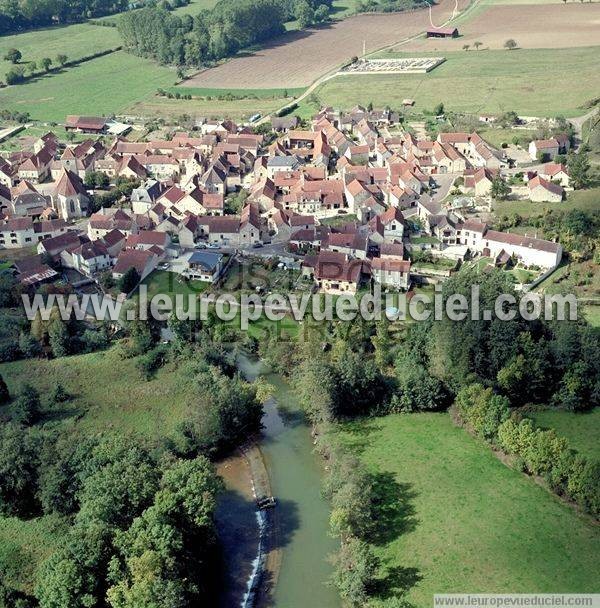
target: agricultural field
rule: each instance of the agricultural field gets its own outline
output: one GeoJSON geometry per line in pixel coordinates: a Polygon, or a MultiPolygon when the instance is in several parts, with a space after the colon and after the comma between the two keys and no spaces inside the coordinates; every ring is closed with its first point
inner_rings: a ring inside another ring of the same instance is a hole
{"type": "MultiPolygon", "coordinates": [[[[76,24],[62,27],[54,27],[35,30],[13,35],[0,36],[0,80],[3,80],[6,73],[13,65],[3,59],[8,49],[13,48],[20,50],[23,56],[20,65],[25,66],[31,61],[38,61],[44,57],[48,57],[55,61],[57,54],[66,54],[69,60],[77,59],[120,46],[121,42],[117,29],[88,24],[76,24]]],[[[65,70],[80,69],[78,68],[65,68],[65,70]]]]}
{"type": "Polygon", "coordinates": [[[600,572],[597,556],[600,549],[600,531],[535,482],[501,463],[485,444],[469,436],[464,429],[456,427],[447,413],[418,413],[391,416],[348,424],[340,437],[385,483],[384,490],[394,506],[386,512],[386,528],[375,549],[382,560],[386,576],[381,585],[379,600],[405,592],[409,603],[421,607],[431,605],[433,593],[449,592],[580,592],[595,592],[600,572]]]}
{"type": "Polygon", "coordinates": [[[47,410],[45,420],[73,430],[99,431],[117,428],[126,433],[138,433],[152,440],[168,436],[185,417],[186,403],[192,396],[193,390],[178,374],[178,370],[167,365],[156,373],[156,377],[149,381],[143,380],[140,373],[136,368],[136,359],[121,359],[117,347],[107,351],[52,360],[24,360],[0,365],[0,373],[7,383],[11,394],[15,394],[21,385],[36,377],[36,386],[42,395],[42,399],[59,380],[74,397],[62,411],[47,410]],[[111,391],[105,391],[108,385],[111,391]]]}
{"type": "Polygon", "coordinates": [[[554,429],[558,434],[567,438],[574,449],[587,457],[600,460],[600,408],[595,408],[588,412],[576,413],[571,411],[555,409],[549,409],[525,414],[532,418],[537,426],[546,429],[554,429]]]}
{"type": "MultiPolygon", "coordinates": [[[[403,13],[358,15],[317,28],[290,33],[269,43],[254,53],[236,57],[214,68],[201,72],[187,81],[190,86],[214,88],[226,88],[234,85],[240,89],[261,87],[268,88],[300,87],[307,86],[322,75],[339,67],[352,57],[362,55],[364,41],[368,51],[373,51],[419,33],[429,26],[428,11],[421,10],[403,13]]],[[[433,17],[436,22],[443,22],[451,16],[454,0],[442,0],[433,9],[433,17]]],[[[468,0],[460,0],[459,6],[464,8],[468,4],[468,0]]]]}
{"type": "MultiPolygon", "coordinates": [[[[479,6],[468,18],[458,22],[460,36],[456,38],[442,39],[428,39],[422,37],[398,48],[397,50],[422,52],[433,51],[440,53],[461,50],[465,44],[471,45],[471,52],[482,52],[487,49],[502,49],[506,40],[512,37],[522,49],[545,48],[587,47],[600,44],[598,25],[600,18],[600,3],[584,3],[552,4],[540,8],[539,4],[523,4],[497,5],[494,1],[493,5],[479,6]],[[475,41],[483,43],[479,51],[475,51],[472,46],[475,41]]],[[[548,62],[547,75],[553,72],[554,64],[548,62]]]]}
{"type": "MultiPolygon", "coordinates": [[[[318,104],[349,108],[358,103],[365,105],[371,102],[400,109],[403,98],[416,99],[415,111],[429,110],[442,101],[447,109],[472,113],[500,113],[510,109],[526,115],[545,116],[577,116],[587,112],[582,106],[597,95],[596,83],[600,77],[600,64],[595,60],[599,51],[597,46],[574,49],[500,51],[460,52],[446,53],[446,62],[428,74],[342,76],[331,79],[319,87],[303,104],[311,106],[305,112],[314,111],[318,104]],[[548,79],[548,68],[553,65],[553,77],[548,79]],[[573,73],[578,73],[577,79],[572,78],[573,73]]],[[[383,53],[379,56],[402,56],[395,53],[383,53]]]]}
{"type": "MultiPolygon", "coordinates": [[[[32,119],[47,121],[63,122],[67,114],[110,115],[128,110],[135,102],[154,96],[156,89],[173,85],[176,79],[175,70],[135,56],[119,51],[67,69],[61,73],[48,75],[24,84],[0,89],[0,106],[13,110],[30,112],[32,119]]],[[[97,27],[101,30],[111,32],[113,28],[97,27]]]]}
{"type": "Polygon", "coordinates": [[[235,120],[246,119],[257,113],[264,115],[277,110],[285,103],[280,99],[267,98],[263,99],[255,99],[251,98],[227,100],[207,99],[180,100],[161,97],[154,95],[148,95],[142,99],[133,102],[123,110],[130,115],[171,119],[184,115],[217,119],[225,117],[235,120]]]}

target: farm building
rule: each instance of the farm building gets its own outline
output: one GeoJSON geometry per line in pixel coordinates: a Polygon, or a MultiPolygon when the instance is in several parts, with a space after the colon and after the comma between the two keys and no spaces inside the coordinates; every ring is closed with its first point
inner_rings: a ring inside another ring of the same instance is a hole
{"type": "Polygon", "coordinates": [[[431,28],[427,30],[427,38],[454,38],[458,37],[459,33],[457,28],[453,27],[448,27],[444,28],[431,28]]]}
{"type": "Polygon", "coordinates": [[[100,134],[105,132],[107,124],[107,118],[99,117],[68,115],[64,124],[66,131],[76,131],[86,133],[100,134]]]}

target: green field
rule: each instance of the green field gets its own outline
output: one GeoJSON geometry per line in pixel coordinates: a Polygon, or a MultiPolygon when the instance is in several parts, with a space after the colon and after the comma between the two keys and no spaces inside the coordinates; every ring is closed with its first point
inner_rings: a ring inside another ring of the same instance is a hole
{"type": "Polygon", "coordinates": [[[55,61],[57,54],[65,54],[71,60],[120,46],[121,42],[117,29],[87,24],[77,24],[61,27],[53,27],[35,30],[19,34],[4,36],[0,37],[0,80],[4,79],[5,74],[13,65],[3,59],[8,49],[15,48],[21,51],[22,55],[21,65],[25,65],[30,61],[38,61],[44,57],[48,57],[55,61]]]}
{"type": "Polygon", "coordinates": [[[181,294],[185,296],[192,294],[199,294],[206,290],[210,285],[209,283],[200,281],[187,281],[183,279],[176,273],[165,271],[155,270],[140,283],[148,287],[148,298],[150,299],[158,294],[181,294]]]}
{"type": "Polygon", "coordinates": [[[542,487],[501,463],[487,446],[453,424],[448,414],[424,413],[392,416],[354,423],[342,434],[342,438],[385,483],[391,506],[376,551],[383,561],[385,576],[378,599],[407,591],[407,599],[417,608],[430,607],[433,593],[488,592],[595,592],[600,575],[600,531],[542,487]]]}
{"type": "MultiPolygon", "coordinates": [[[[158,65],[151,61],[120,51],[104,57],[98,58],[54,75],[48,75],[25,84],[10,87],[0,90],[0,107],[29,112],[33,119],[62,122],[67,114],[108,115],[125,111],[133,102],[153,96],[157,88],[172,85],[176,79],[175,70],[158,65]]],[[[111,33],[113,28],[99,27],[103,31],[111,33]]]]}
{"type": "Polygon", "coordinates": [[[549,409],[526,415],[535,421],[536,425],[544,429],[549,428],[555,429],[559,435],[566,437],[569,441],[572,447],[585,456],[600,460],[600,406],[588,412],[580,413],[565,410],[549,409]]]}
{"type": "Polygon", "coordinates": [[[559,210],[568,211],[572,209],[579,209],[585,211],[598,211],[600,208],[600,188],[590,188],[592,189],[569,192],[566,201],[555,203],[535,203],[527,200],[509,201],[495,201],[493,209],[496,215],[510,215],[515,213],[525,218],[533,216],[540,216],[550,210],[559,210]]]}
{"type": "Polygon", "coordinates": [[[63,427],[67,425],[75,430],[79,429],[91,431],[118,429],[122,432],[138,433],[152,439],[168,436],[185,417],[186,403],[193,393],[193,388],[180,377],[177,370],[168,366],[158,371],[155,378],[149,381],[143,380],[135,365],[135,359],[121,359],[117,348],[108,351],[53,360],[24,360],[0,365],[0,373],[7,383],[12,394],[16,393],[20,385],[33,379],[43,398],[59,380],[74,397],[61,412],[47,411],[46,419],[63,427]]]}
{"type": "MultiPolygon", "coordinates": [[[[597,95],[596,83],[600,78],[600,64],[597,60],[599,47],[569,49],[502,51],[458,52],[445,53],[447,61],[428,74],[339,76],[319,86],[312,99],[318,103],[304,102],[311,107],[303,112],[314,111],[318,104],[346,108],[359,104],[366,105],[370,102],[379,107],[388,105],[399,109],[404,98],[416,99],[415,111],[431,110],[436,104],[443,102],[446,108],[453,111],[496,113],[513,110],[525,115],[548,116],[562,115],[575,116],[586,113],[582,106],[597,95]]],[[[380,57],[395,57],[410,56],[405,53],[382,53],[380,57]]]]}
{"type": "Polygon", "coordinates": [[[2,579],[8,586],[29,594],[33,592],[34,575],[39,565],[54,552],[66,533],[69,526],[66,520],[59,516],[50,515],[29,520],[25,520],[14,517],[0,517],[0,566],[2,570],[2,579]]]}

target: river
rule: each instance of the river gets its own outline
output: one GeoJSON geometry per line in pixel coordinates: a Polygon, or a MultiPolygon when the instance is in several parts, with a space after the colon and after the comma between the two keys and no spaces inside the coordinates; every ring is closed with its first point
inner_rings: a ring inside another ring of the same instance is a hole
{"type": "MultiPolygon", "coordinates": [[[[264,373],[267,381],[275,387],[274,397],[266,402],[260,447],[277,503],[275,510],[278,575],[275,581],[264,580],[263,585],[271,591],[261,598],[260,605],[277,608],[339,608],[340,602],[336,591],[325,583],[333,570],[328,558],[336,549],[339,543],[328,535],[329,505],[320,493],[322,478],[322,463],[314,452],[309,428],[289,384],[279,375],[266,372],[261,362],[241,354],[238,359],[239,370],[250,381],[264,373]]],[[[227,593],[222,608],[238,608],[241,604],[240,591],[242,582],[247,583],[253,568],[252,561],[258,549],[258,526],[251,501],[241,499],[241,494],[248,496],[247,479],[239,470],[244,466],[241,458],[230,460],[224,476],[227,490],[219,506],[217,521],[225,547],[225,566],[234,569],[237,576],[230,574],[228,582],[234,585],[233,592],[227,593]]]]}

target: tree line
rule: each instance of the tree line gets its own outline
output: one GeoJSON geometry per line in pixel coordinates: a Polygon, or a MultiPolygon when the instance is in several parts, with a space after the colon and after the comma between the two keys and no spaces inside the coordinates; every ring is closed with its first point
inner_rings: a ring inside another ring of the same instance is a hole
{"type": "Polygon", "coordinates": [[[130,6],[129,0],[46,0],[42,2],[32,1],[19,2],[11,0],[0,0],[0,34],[14,33],[29,29],[56,24],[65,24],[108,15],[128,10],[130,6]]]}
{"type": "Polygon", "coordinates": [[[161,6],[152,6],[126,13],[120,17],[118,27],[125,49],[137,55],[150,58],[165,64],[199,66],[231,56],[242,49],[265,42],[286,32],[285,23],[291,19],[299,19],[300,28],[327,19],[332,0],[220,0],[212,10],[204,10],[195,16],[171,14],[161,6]]]}

